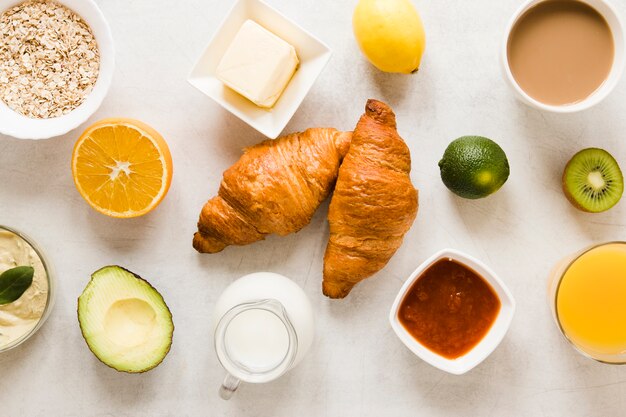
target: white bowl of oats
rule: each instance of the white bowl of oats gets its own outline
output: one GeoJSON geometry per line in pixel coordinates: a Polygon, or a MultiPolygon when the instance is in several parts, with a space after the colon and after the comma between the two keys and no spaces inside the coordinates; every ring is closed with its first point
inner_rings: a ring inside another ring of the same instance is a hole
{"type": "Polygon", "coordinates": [[[23,139],[44,139],[62,135],[77,127],[84,122],[97,110],[107,93],[111,83],[114,67],[114,50],[112,37],[109,26],[100,10],[93,0],[0,0],[0,133],[23,139]]]}

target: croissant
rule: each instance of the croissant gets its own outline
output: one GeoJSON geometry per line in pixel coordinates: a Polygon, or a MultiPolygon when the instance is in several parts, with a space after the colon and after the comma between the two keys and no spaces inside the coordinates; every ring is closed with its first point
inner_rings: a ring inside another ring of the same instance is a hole
{"type": "Polygon", "coordinates": [[[230,245],[246,245],[263,239],[268,234],[286,235],[299,230],[309,223],[316,209],[331,191],[337,177],[339,166],[349,147],[352,132],[341,132],[331,128],[312,128],[300,133],[294,133],[275,140],[267,140],[247,149],[239,160],[224,172],[218,195],[205,204],[199,217],[198,230],[193,239],[193,246],[198,252],[215,253],[230,245]]]}
{"type": "Polygon", "coordinates": [[[418,194],[410,179],[411,162],[409,149],[396,131],[395,115],[389,106],[377,100],[368,100],[365,110],[354,131],[350,148],[340,168],[333,196],[331,200],[328,215],[330,226],[330,236],[324,258],[323,283],[323,293],[330,298],[344,298],[358,282],[369,277],[384,267],[402,243],[404,234],[409,230],[416,216],[418,207],[418,194]]]}

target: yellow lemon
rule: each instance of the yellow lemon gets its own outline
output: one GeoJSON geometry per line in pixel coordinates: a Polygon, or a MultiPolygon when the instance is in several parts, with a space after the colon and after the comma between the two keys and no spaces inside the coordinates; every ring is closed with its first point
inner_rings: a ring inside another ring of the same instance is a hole
{"type": "Polygon", "coordinates": [[[420,16],[410,0],[360,0],[355,9],[353,17],[353,30],[360,49],[370,62],[379,69],[386,72],[411,73],[418,70],[425,47],[425,33],[420,16]]]}

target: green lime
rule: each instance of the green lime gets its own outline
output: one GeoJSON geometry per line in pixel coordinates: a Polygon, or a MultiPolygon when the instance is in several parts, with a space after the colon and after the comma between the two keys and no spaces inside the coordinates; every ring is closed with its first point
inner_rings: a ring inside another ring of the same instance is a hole
{"type": "Polygon", "coordinates": [[[448,145],[439,164],[442,181],[452,192],[462,197],[472,199],[484,198],[498,190],[507,181],[510,171],[506,155],[500,146],[490,139],[479,136],[464,136],[455,140],[448,145]]]}

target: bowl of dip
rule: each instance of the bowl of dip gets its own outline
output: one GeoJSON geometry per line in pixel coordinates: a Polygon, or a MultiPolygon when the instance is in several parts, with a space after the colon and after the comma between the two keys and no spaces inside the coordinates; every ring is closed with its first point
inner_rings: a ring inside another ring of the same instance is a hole
{"type": "Polygon", "coordinates": [[[515,309],[515,302],[510,292],[494,272],[477,259],[453,249],[445,249],[438,252],[422,263],[405,282],[394,301],[389,317],[392,328],[401,341],[414,353],[429,364],[447,372],[458,375],[465,373],[479,364],[493,352],[505,335],[511,323],[515,309]]]}
{"type": "Polygon", "coordinates": [[[508,24],[501,52],[501,62],[506,80],[521,101],[537,109],[559,113],[569,113],[588,109],[603,100],[616,86],[623,72],[625,62],[624,41],[624,26],[618,13],[608,0],[526,0],[512,17],[508,24]]]}
{"type": "Polygon", "coordinates": [[[34,270],[32,284],[18,299],[8,304],[0,305],[0,354],[21,345],[39,330],[48,317],[53,305],[55,286],[54,275],[51,270],[50,264],[39,246],[30,238],[23,233],[11,228],[0,225],[0,274],[12,268],[19,266],[31,266],[34,270]]]}

